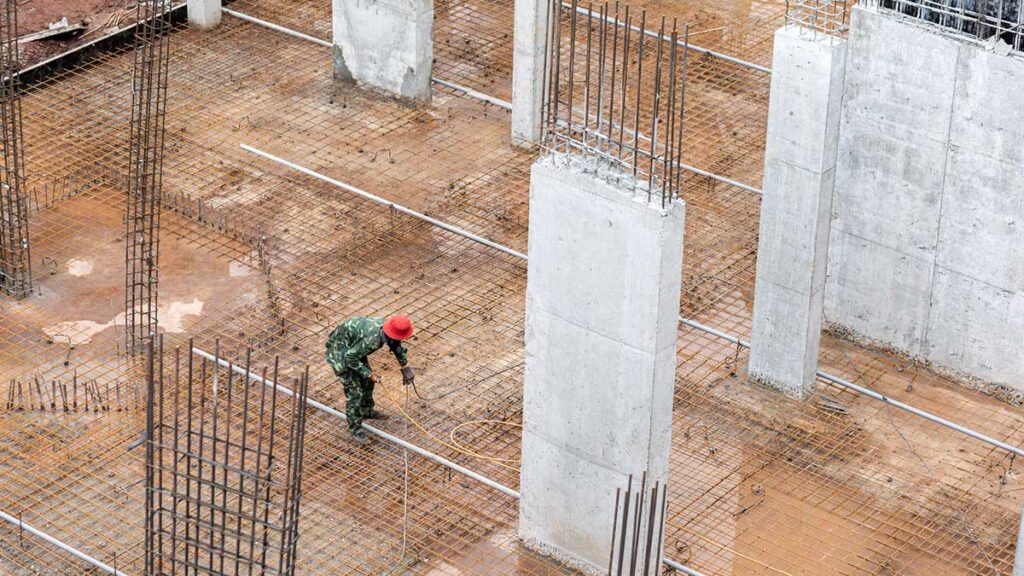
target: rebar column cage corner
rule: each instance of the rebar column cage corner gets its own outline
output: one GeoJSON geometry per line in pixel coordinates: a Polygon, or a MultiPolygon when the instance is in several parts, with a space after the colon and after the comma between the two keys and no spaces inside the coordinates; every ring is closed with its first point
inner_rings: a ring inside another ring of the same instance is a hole
{"type": "Polygon", "coordinates": [[[847,31],[848,17],[848,0],[786,0],[786,24],[797,26],[802,30],[835,38],[843,37],[847,31]]]}
{"type": "Polygon", "coordinates": [[[569,152],[601,159],[633,176],[634,185],[647,193],[649,200],[660,198],[663,207],[678,197],[682,182],[682,153],[688,53],[688,26],[662,17],[658,22],[648,22],[645,9],[637,13],[624,4],[565,3],[554,0],[550,5],[549,30],[542,145],[550,151],[569,152]]]}
{"type": "Polygon", "coordinates": [[[185,574],[248,575],[293,575],[295,571],[309,373],[307,368],[291,379],[291,389],[278,385],[279,360],[275,358],[271,368],[254,368],[251,349],[238,359],[228,359],[219,353],[202,355],[192,346],[165,354],[161,337],[148,340],[147,351],[145,574],[152,576],[185,574]]]}
{"type": "Polygon", "coordinates": [[[132,106],[130,128],[126,225],[126,263],[125,322],[127,351],[142,352],[146,339],[156,333],[158,307],[159,237],[165,120],[167,100],[168,65],[170,53],[171,0],[152,0],[137,3],[134,61],[132,81],[132,106]]]}
{"type": "Polygon", "coordinates": [[[32,284],[28,221],[29,208],[25,190],[21,98],[19,80],[20,66],[18,42],[18,2],[14,0],[3,0],[0,12],[0,64],[2,77],[0,84],[0,132],[3,158],[0,176],[0,291],[16,298],[22,298],[31,294],[32,284]]]}
{"type": "Polygon", "coordinates": [[[1008,44],[1013,51],[1024,52],[1024,1],[1020,0],[860,0],[864,5],[923,21],[960,35],[983,41],[999,40],[1008,44]]]}

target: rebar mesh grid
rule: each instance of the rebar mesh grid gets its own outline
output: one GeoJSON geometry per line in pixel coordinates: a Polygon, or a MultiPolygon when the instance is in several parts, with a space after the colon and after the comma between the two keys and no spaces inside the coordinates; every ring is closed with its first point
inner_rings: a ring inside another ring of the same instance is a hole
{"type": "Polygon", "coordinates": [[[551,33],[548,56],[545,107],[543,111],[543,146],[550,150],[597,158],[625,174],[632,174],[633,182],[649,199],[659,198],[663,207],[678,197],[683,173],[680,159],[684,140],[688,28],[662,18],[655,37],[648,39],[646,11],[631,16],[629,5],[620,14],[619,5],[603,4],[596,11],[591,3],[581,14],[579,0],[575,0],[565,12],[560,2],[551,2],[551,33]],[[563,35],[563,19],[567,21],[567,34],[563,35]]]}
{"type": "MultiPolygon", "coordinates": [[[[207,306],[188,325],[190,331],[239,349],[247,345],[313,367],[310,396],[340,407],[340,387],[321,360],[322,341],[335,323],[351,315],[411,311],[421,330],[411,349],[426,400],[411,399],[410,440],[510,486],[516,486],[521,398],[524,267],[511,260],[252,157],[236,147],[247,142],[522,250],[525,246],[528,155],[507,149],[507,116],[441,90],[433,108],[415,112],[355,91],[333,93],[327,55],[321,48],[230,20],[216,33],[179,32],[180,94],[168,116],[168,185],[266,230],[278,310],[271,307],[262,277],[248,276],[248,288],[207,306]],[[459,443],[500,461],[476,459],[445,445],[459,443]]],[[[807,405],[786,400],[744,379],[744,351],[683,327],[680,344],[666,555],[706,573],[934,573],[949,563],[962,574],[990,574],[1008,566],[1021,479],[1018,465],[997,451],[821,383],[823,398],[807,405]]],[[[101,559],[141,568],[140,526],[103,527],[141,515],[142,496],[137,484],[125,504],[95,497],[89,486],[140,478],[139,455],[123,451],[141,431],[137,413],[73,414],[41,421],[38,414],[2,414],[0,445],[30,459],[0,463],[0,505],[90,550],[101,559]],[[39,444],[43,435],[46,457],[21,446],[24,437],[39,444]],[[78,451],[99,433],[92,461],[78,451]],[[113,427],[119,416],[136,422],[113,427]]],[[[315,412],[309,415],[299,568],[304,573],[378,574],[396,564],[401,547],[402,451],[377,441],[364,451],[347,444],[340,421],[315,412]]],[[[408,572],[423,574],[567,573],[515,544],[515,502],[432,463],[412,457],[408,572]]],[[[748,336],[758,216],[758,196],[708,178],[688,174],[681,195],[689,203],[683,313],[734,334],[748,336]]],[[[50,175],[84,162],[125,162],[115,139],[127,128],[116,116],[130,105],[130,94],[116,79],[130,68],[130,58],[111,54],[87,69],[66,72],[27,96],[25,113],[38,115],[28,161],[50,175]]],[[[825,337],[822,368],[1019,445],[1024,427],[1019,410],[958,386],[897,358],[825,337]]],[[[100,226],[101,205],[116,215],[117,197],[95,189],[40,214],[71,237],[100,226]],[[74,217],[69,209],[89,204],[95,217],[74,217]]],[[[170,219],[163,229],[194,248],[196,262],[249,262],[249,252],[207,227],[170,219]]],[[[115,346],[76,348],[71,367],[87,380],[107,368],[115,346]]],[[[0,563],[61,562],[41,545],[20,558],[11,539],[0,541],[0,563]]],[[[393,365],[375,366],[386,379],[378,400],[389,410],[404,404],[393,365]]],[[[33,342],[31,356],[52,366],[46,377],[59,377],[66,348],[44,352],[33,342]]],[[[707,110],[727,120],[731,104],[751,95],[715,88],[719,104],[707,110]]],[[[735,145],[726,129],[707,152],[735,145]]],[[[404,419],[391,419],[384,429],[403,436],[404,419]]],[[[3,326],[4,337],[20,338],[28,328],[3,326]]]]}
{"type": "Polygon", "coordinates": [[[292,381],[289,396],[264,381],[278,382],[280,359],[274,359],[271,367],[257,368],[248,349],[239,374],[230,360],[223,367],[217,342],[212,359],[196,354],[191,340],[183,354],[180,347],[167,354],[161,337],[147,342],[146,475],[146,574],[295,574],[308,377],[308,368],[292,381]]]}
{"type": "Polygon", "coordinates": [[[14,0],[3,0],[0,10],[0,103],[0,136],[3,158],[0,175],[0,291],[16,298],[24,298],[31,292],[32,286],[30,245],[28,228],[29,208],[24,192],[24,177],[25,173],[23,143],[21,98],[18,74],[20,69],[18,38],[18,2],[14,0]]]}
{"type": "Polygon", "coordinates": [[[865,5],[878,7],[916,19],[931,23],[961,35],[985,41],[996,39],[1005,43],[1017,51],[1024,51],[1024,3],[1019,0],[864,0],[865,5]]]}
{"type": "Polygon", "coordinates": [[[848,18],[847,0],[786,0],[786,20],[788,24],[797,26],[801,29],[831,37],[839,37],[845,34],[848,18]]]}
{"type": "Polygon", "coordinates": [[[127,349],[134,353],[141,352],[146,340],[157,333],[158,314],[159,239],[162,176],[168,84],[168,64],[170,56],[171,0],[157,0],[152,2],[137,2],[136,13],[135,55],[131,85],[133,102],[131,112],[128,160],[126,271],[125,304],[125,328],[127,349]]]}

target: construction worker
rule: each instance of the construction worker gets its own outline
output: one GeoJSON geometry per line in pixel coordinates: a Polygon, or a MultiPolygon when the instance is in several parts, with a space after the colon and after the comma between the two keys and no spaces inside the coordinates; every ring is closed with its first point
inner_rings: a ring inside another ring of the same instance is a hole
{"type": "Polygon", "coordinates": [[[326,360],[342,383],[346,400],[346,414],[349,429],[354,441],[363,446],[368,441],[361,422],[365,419],[388,419],[387,415],[374,408],[373,391],[376,380],[368,363],[368,356],[386,344],[400,364],[404,384],[409,385],[414,383],[413,369],[408,366],[407,350],[403,342],[411,337],[414,329],[411,320],[407,316],[395,315],[384,320],[380,318],[358,317],[347,320],[336,327],[326,341],[326,360]]]}

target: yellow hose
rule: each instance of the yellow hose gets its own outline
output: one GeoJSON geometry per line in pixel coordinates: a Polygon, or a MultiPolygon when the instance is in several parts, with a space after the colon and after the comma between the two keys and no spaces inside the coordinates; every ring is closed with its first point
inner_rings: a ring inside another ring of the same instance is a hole
{"type": "MultiPolygon", "coordinates": [[[[456,440],[456,432],[460,429],[467,426],[479,424],[495,424],[508,426],[522,428],[521,424],[496,420],[470,420],[462,423],[453,428],[449,434],[449,438],[452,444],[463,450],[469,450],[456,440]]],[[[520,458],[509,458],[507,459],[500,459],[501,461],[513,463],[520,463],[520,458]]]]}
{"type": "MultiPolygon", "coordinates": [[[[505,462],[518,462],[518,460],[501,458],[480,454],[467,449],[455,443],[451,443],[441,439],[436,436],[428,430],[415,418],[406,411],[391,395],[387,386],[383,385],[383,381],[380,381],[381,387],[388,401],[392,405],[408,420],[417,428],[426,435],[442,445],[462,454],[475,458],[491,462],[497,466],[509,470],[518,472],[518,467],[510,466],[505,462]]],[[[468,422],[463,424],[469,424],[474,422],[468,422]]],[[[462,425],[455,428],[459,429],[462,425]]],[[[454,428],[451,434],[454,434],[454,428]]]]}

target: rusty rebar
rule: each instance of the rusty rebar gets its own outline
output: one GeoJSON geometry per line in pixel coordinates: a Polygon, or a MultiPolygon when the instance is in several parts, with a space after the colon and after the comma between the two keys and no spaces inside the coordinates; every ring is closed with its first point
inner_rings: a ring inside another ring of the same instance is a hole
{"type": "Polygon", "coordinates": [[[0,101],[0,135],[3,159],[0,165],[0,291],[16,298],[23,298],[31,294],[32,284],[28,216],[28,199],[24,192],[24,166],[21,97],[18,75],[20,68],[18,41],[18,2],[14,0],[2,0],[3,5],[0,9],[0,101]]]}

